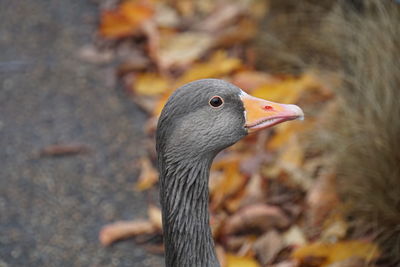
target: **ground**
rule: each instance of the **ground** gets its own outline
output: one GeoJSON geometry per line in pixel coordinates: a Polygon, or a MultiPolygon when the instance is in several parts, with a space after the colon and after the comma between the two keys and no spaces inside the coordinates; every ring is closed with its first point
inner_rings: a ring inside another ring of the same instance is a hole
{"type": "Polygon", "coordinates": [[[91,43],[96,23],[96,5],[89,1],[78,1],[2,0],[0,4],[0,191],[0,266],[162,266],[162,257],[149,254],[133,241],[120,242],[109,248],[102,247],[98,241],[98,232],[104,224],[120,219],[140,218],[146,215],[147,200],[145,195],[133,192],[132,187],[139,173],[135,162],[145,151],[143,140],[143,125],[146,115],[120,90],[106,81],[110,66],[101,66],[83,62],[77,55],[81,46],[91,43]],[[90,153],[75,156],[53,157],[40,157],[36,154],[44,147],[54,144],[71,144],[84,144],[90,148],[90,153]]]}

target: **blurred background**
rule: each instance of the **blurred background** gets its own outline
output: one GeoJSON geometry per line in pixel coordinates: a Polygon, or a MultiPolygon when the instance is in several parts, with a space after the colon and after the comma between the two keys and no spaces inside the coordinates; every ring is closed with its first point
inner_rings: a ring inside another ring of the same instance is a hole
{"type": "Polygon", "coordinates": [[[158,202],[158,176],[155,163],[154,134],[158,116],[170,94],[185,83],[202,78],[219,78],[229,81],[255,96],[277,102],[297,104],[307,113],[305,122],[290,122],[247,138],[218,155],[213,165],[210,180],[210,202],[211,224],[220,262],[223,267],[259,266],[292,267],[400,266],[400,167],[399,118],[400,50],[399,4],[390,0],[326,0],[322,1],[256,0],[89,0],[79,1],[1,0],[0,8],[0,266],[164,266],[160,209],[158,202]]]}

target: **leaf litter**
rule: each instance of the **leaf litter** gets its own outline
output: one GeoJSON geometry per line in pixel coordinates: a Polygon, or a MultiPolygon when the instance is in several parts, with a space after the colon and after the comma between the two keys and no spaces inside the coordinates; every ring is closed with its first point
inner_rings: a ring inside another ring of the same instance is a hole
{"type": "MultiPolygon", "coordinates": [[[[344,266],[361,266],[376,259],[379,255],[379,248],[366,238],[362,240],[347,240],[348,225],[341,211],[343,207],[336,191],[334,171],[329,169],[327,162],[329,158],[323,153],[312,151],[307,136],[323,122],[326,112],[334,112],[335,98],[326,80],[314,69],[297,76],[284,74],[276,75],[258,70],[254,63],[254,52],[250,41],[259,33],[258,23],[269,12],[267,0],[232,1],[124,0],[115,2],[103,9],[100,15],[97,46],[90,46],[81,51],[82,58],[95,63],[104,63],[118,59],[117,73],[128,93],[136,103],[148,113],[146,127],[148,155],[138,160],[141,172],[133,189],[144,193],[150,190],[157,190],[158,175],[155,165],[154,137],[158,115],[169,96],[175,89],[191,81],[204,78],[220,78],[231,82],[255,96],[278,102],[297,104],[306,110],[306,121],[279,125],[273,129],[250,136],[222,152],[215,158],[210,177],[210,199],[211,225],[218,257],[222,267],[259,266],[293,267],[344,266]]],[[[105,226],[99,233],[100,242],[106,246],[118,240],[149,235],[162,236],[161,212],[157,205],[149,204],[147,220],[118,221],[105,226]]],[[[159,254],[163,246],[148,240],[149,250],[159,254]]],[[[57,149],[49,154],[59,154],[57,149]]]]}

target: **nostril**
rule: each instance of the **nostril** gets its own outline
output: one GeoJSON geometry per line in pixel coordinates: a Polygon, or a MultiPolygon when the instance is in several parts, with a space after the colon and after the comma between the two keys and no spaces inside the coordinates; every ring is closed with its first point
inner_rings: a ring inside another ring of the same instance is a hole
{"type": "Polygon", "coordinates": [[[269,111],[273,110],[273,107],[268,105],[267,105],[263,107],[264,109],[269,111]]]}

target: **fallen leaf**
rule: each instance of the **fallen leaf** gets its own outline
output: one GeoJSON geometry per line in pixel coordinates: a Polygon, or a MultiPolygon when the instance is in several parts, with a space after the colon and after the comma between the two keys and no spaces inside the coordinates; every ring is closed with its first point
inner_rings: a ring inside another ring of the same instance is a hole
{"type": "Polygon", "coordinates": [[[189,0],[181,0],[175,2],[176,6],[177,9],[182,16],[187,17],[191,17],[194,15],[195,9],[195,1],[189,0]]]}
{"type": "Polygon", "coordinates": [[[222,246],[218,245],[215,246],[217,247],[215,247],[218,260],[218,263],[219,261],[221,267],[227,267],[226,257],[226,253],[224,248],[222,246]]]}
{"type": "Polygon", "coordinates": [[[284,245],[283,241],[280,235],[277,231],[273,230],[270,230],[264,234],[259,238],[258,238],[254,244],[254,250],[257,256],[257,257],[263,266],[266,266],[271,263],[282,249],[283,249],[284,245]]]}
{"type": "Polygon", "coordinates": [[[308,206],[307,211],[306,209],[308,219],[309,219],[311,227],[321,226],[322,224],[328,216],[332,212],[339,202],[339,198],[337,193],[336,184],[336,177],[335,173],[329,172],[323,172],[317,179],[308,193],[306,198],[306,202],[308,206]]]}
{"type": "Polygon", "coordinates": [[[296,247],[303,246],[307,243],[307,240],[303,232],[297,225],[293,225],[289,230],[284,233],[283,234],[283,240],[285,245],[288,246],[292,246],[296,247]]]}
{"type": "Polygon", "coordinates": [[[281,262],[280,262],[276,264],[271,265],[270,267],[297,267],[300,265],[295,261],[286,260],[281,262]]]}
{"type": "Polygon", "coordinates": [[[135,186],[135,189],[139,191],[143,191],[148,189],[152,187],[158,180],[158,172],[153,166],[149,159],[145,157],[144,157],[139,160],[141,171],[141,172],[139,176],[138,181],[135,186]]]}
{"type": "Polygon", "coordinates": [[[328,265],[327,267],[364,267],[369,266],[365,260],[359,257],[352,257],[345,260],[336,262],[333,263],[328,265]]]}
{"type": "Polygon", "coordinates": [[[226,262],[227,262],[226,266],[229,267],[258,267],[260,266],[257,261],[253,258],[251,257],[241,256],[237,256],[233,254],[229,253],[227,253],[226,256],[226,262]]]}
{"type": "Polygon", "coordinates": [[[354,257],[358,257],[367,261],[367,262],[371,261],[375,259],[379,256],[379,248],[372,243],[365,242],[357,240],[353,240],[351,241],[345,241],[334,243],[314,243],[297,249],[293,252],[292,257],[300,261],[304,261],[308,257],[324,258],[325,260],[321,266],[326,266],[335,262],[342,261],[354,257]]]}
{"type": "Polygon", "coordinates": [[[220,235],[221,231],[221,229],[224,225],[223,224],[228,215],[224,212],[219,212],[211,214],[210,221],[210,225],[213,237],[216,238],[220,235]]]}
{"type": "MultiPolygon", "coordinates": [[[[147,51],[149,58],[151,58],[154,62],[158,63],[159,62],[160,38],[160,34],[158,30],[157,26],[154,21],[150,20],[148,20],[142,23],[142,30],[144,34],[147,38],[147,51]]],[[[161,73],[163,71],[160,65],[157,66],[160,70],[161,73]]]]}
{"type": "Polygon", "coordinates": [[[134,92],[141,95],[150,96],[158,95],[168,90],[170,86],[170,83],[168,79],[158,74],[154,73],[140,73],[142,74],[138,74],[135,81],[132,85],[133,89],[134,92]]]}
{"type": "Polygon", "coordinates": [[[225,27],[232,25],[237,18],[244,10],[239,4],[230,3],[221,6],[206,18],[196,25],[192,27],[197,30],[209,32],[211,34],[221,30],[225,27]]]}
{"type": "Polygon", "coordinates": [[[39,155],[44,157],[49,156],[61,157],[62,156],[72,156],[74,155],[88,153],[90,150],[89,146],[82,144],[58,144],[56,145],[51,145],[44,148],[39,152],[39,155]]]}
{"type": "Polygon", "coordinates": [[[118,240],[129,238],[137,235],[146,234],[151,234],[157,231],[155,227],[151,222],[143,220],[137,220],[135,221],[120,221],[104,226],[101,230],[99,234],[99,239],[102,245],[107,246],[118,240]]]}
{"type": "Polygon", "coordinates": [[[282,103],[288,103],[292,104],[297,103],[301,96],[306,90],[315,88],[318,83],[314,75],[310,74],[305,74],[298,78],[290,77],[285,79],[278,83],[268,84],[259,87],[252,91],[253,96],[262,98],[270,101],[282,103]]]}
{"type": "Polygon", "coordinates": [[[348,230],[348,225],[347,223],[341,215],[340,213],[335,213],[332,217],[325,221],[321,235],[321,240],[331,241],[335,241],[343,239],[346,235],[348,230]]]}
{"type": "Polygon", "coordinates": [[[189,82],[200,79],[209,78],[218,78],[222,76],[230,73],[240,68],[242,64],[240,59],[228,56],[226,51],[222,50],[218,50],[220,51],[215,52],[209,60],[205,62],[195,64],[181,76],[177,83],[177,87],[181,86],[189,82]]]}
{"type": "Polygon", "coordinates": [[[144,247],[145,250],[152,254],[157,254],[161,256],[165,255],[165,248],[163,244],[146,244],[144,247]]]}
{"type": "Polygon", "coordinates": [[[286,145],[292,137],[296,135],[296,136],[314,129],[317,123],[317,120],[308,118],[304,121],[294,121],[290,123],[278,125],[275,129],[276,134],[268,141],[267,146],[267,150],[275,150],[280,148],[286,145]]]}
{"type": "Polygon", "coordinates": [[[273,76],[265,72],[257,71],[250,71],[246,70],[248,71],[242,71],[235,74],[232,78],[232,83],[247,92],[251,92],[253,88],[254,89],[257,88],[265,84],[275,83],[279,81],[273,76]]]}
{"type": "Polygon", "coordinates": [[[218,34],[218,38],[215,41],[217,46],[228,47],[242,43],[250,40],[256,36],[257,32],[257,22],[251,19],[247,18],[242,18],[239,22],[232,26],[228,27],[218,34]]]}
{"type": "Polygon", "coordinates": [[[283,166],[284,168],[292,170],[295,169],[295,170],[301,168],[303,161],[304,157],[304,153],[302,148],[300,145],[298,138],[297,139],[295,135],[283,149],[281,152],[278,160],[279,164],[283,166]]]}
{"type": "MultiPolygon", "coordinates": [[[[152,115],[153,113],[153,118],[151,119],[157,118],[156,121],[158,121],[158,117],[160,114],[164,106],[169,98],[169,97],[172,92],[172,90],[170,90],[163,94],[157,101],[153,110],[152,115]]],[[[170,87],[173,88],[175,89],[175,87],[170,87]]]]}
{"type": "Polygon", "coordinates": [[[254,235],[229,235],[224,238],[224,243],[228,251],[238,251],[244,246],[247,244],[254,244],[258,236],[254,235]]]}
{"type": "Polygon", "coordinates": [[[103,37],[108,38],[114,39],[129,36],[135,34],[141,26],[143,22],[152,17],[154,13],[154,7],[149,4],[150,2],[129,1],[125,1],[120,4],[116,9],[104,11],[101,15],[100,24],[100,33],[103,37]]]}
{"type": "Polygon", "coordinates": [[[217,160],[213,165],[212,169],[218,169],[221,173],[220,179],[214,187],[210,189],[211,201],[211,209],[214,210],[228,197],[229,197],[236,193],[243,188],[247,181],[244,176],[240,173],[239,168],[239,162],[241,158],[235,154],[228,157],[224,157],[217,160]]]}
{"type": "Polygon", "coordinates": [[[255,173],[250,179],[243,190],[243,193],[239,196],[241,197],[236,200],[237,202],[232,203],[231,204],[232,200],[229,200],[226,204],[227,207],[230,212],[236,212],[236,210],[242,207],[257,203],[261,203],[266,201],[267,197],[265,193],[266,187],[263,182],[263,179],[259,173],[255,173]]]}
{"type": "Polygon", "coordinates": [[[168,35],[166,38],[161,37],[160,44],[160,50],[158,53],[158,65],[162,67],[160,68],[167,69],[173,66],[184,66],[191,63],[196,60],[201,56],[212,46],[213,42],[212,37],[208,34],[200,32],[185,32],[183,33],[177,34],[172,37],[168,35]]]}
{"type": "MultiPolygon", "coordinates": [[[[131,44],[123,43],[118,46],[116,52],[118,60],[122,62],[118,67],[117,72],[117,76],[122,77],[129,75],[135,77],[132,73],[141,71],[142,72],[146,70],[150,66],[151,62],[147,54],[140,50],[131,46],[131,44]]],[[[132,84],[127,84],[127,87],[130,88],[132,84]]]]}
{"type": "Polygon", "coordinates": [[[105,64],[111,62],[114,58],[114,51],[113,51],[109,49],[105,50],[101,50],[92,45],[84,45],[79,51],[79,56],[82,60],[95,64],[105,64]]]}
{"type": "Polygon", "coordinates": [[[227,219],[225,226],[223,230],[225,234],[230,234],[237,233],[254,230],[257,230],[261,232],[264,232],[272,228],[276,228],[281,229],[286,228],[290,222],[286,215],[277,207],[264,204],[254,204],[243,208],[237,212],[227,219]]]}
{"type": "Polygon", "coordinates": [[[156,24],[161,27],[167,27],[174,28],[178,26],[180,22],[179,17],[175,9],[164,3],[160,2],[158,2],[156,6],[154,19],[156,24]]]}
{"type": "Polygon", "coordinates": [[[162,230],[162,214],[160,208],[154,205],[149,205],[148,212],[148,214],[150,221],[158,230],[162,230]]]}

